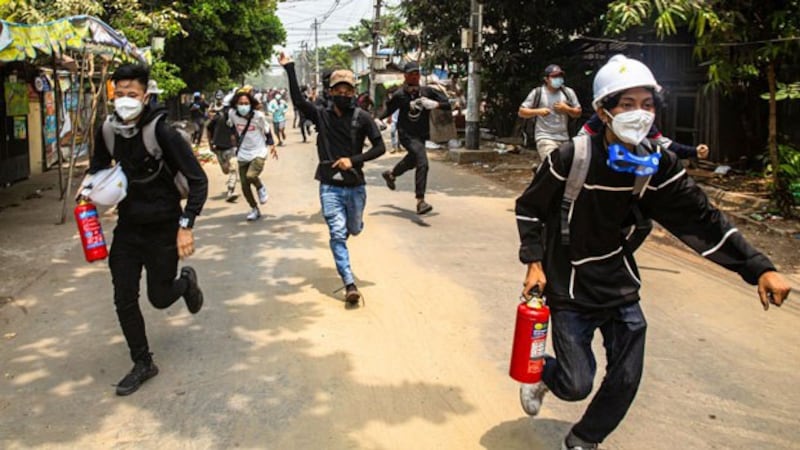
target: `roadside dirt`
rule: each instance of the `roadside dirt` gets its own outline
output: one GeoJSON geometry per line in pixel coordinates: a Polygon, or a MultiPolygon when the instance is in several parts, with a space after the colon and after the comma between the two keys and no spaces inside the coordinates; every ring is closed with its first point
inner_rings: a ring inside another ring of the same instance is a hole
{"type": "MultiPolygon", "coordinates": [[[[779,270],[800,275],[800,219],[775,218],[766,211],[749,206],[735,205],[717,205],[746,237],[750,243],[770,257],[779,270]]],[[[503,153],[498,155],[496,161],[459,165],[459,169],[478,174],[494,181],[515,192],[521,193],[531,181],[533,164],[539,160],[534,151],[523,150],[518,153],[503,153]]],[[[701,169],[691,169],[690,173],[699,183],[727,191],[764,199],[768,198],[767,182],[763,178],[741,175],[714,176],[713,171],[701,169]]],[[[656,227],[649,238],[673,245],[687,252],[692,252],[687,247],[661,227],[656,227]]],[[[447,150],[434,150],[430,152],[433,159],[445,161],[447,156],[447,150]]]]}

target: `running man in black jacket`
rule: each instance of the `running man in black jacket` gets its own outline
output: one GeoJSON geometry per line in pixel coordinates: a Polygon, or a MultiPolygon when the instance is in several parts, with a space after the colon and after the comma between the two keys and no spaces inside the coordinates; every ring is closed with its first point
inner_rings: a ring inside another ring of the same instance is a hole
{"type": "Polygon", "coordinates": [[[392,190],[396,189],[395,179],[408,171],[415,168],[415,193],[417,201],[417,214],[426,214],[432,210],[432,206],[425,201],[425,197],[429,165],[425,145],[425,141],[430,138],[429,123],[430,110],[435,109],[450,110],[451,106],[445,95],[438,91],[427,86],[420,87],[420,69],[418,63],[412,61],[406,64],[404,69],[405,75],[405,84],[392,97],[388,103],[385,111],[381,116],[381,120],[391,117],[395,110],[399,110],[399,117],[397,127],[400,143],[407,151],[407,155],[390,171],[386,171],[382,175],[388,187],[392,190]]]}
{"type": "Polygon", "coordinates": [[[570,142],[549,154],[516,205],[517,222],[521,241],[519,259],[528,266],[523,295],[536,288],[545,294],[552,313],[551,334],[556,358],[547,356],[541,383],[521,386],[522,406],[529,415],[538,414],[544,394],[549,390],[561,400],[580,401],[591,393],[596,368],[591,343],[596,328],[602,332],[608,362],[606,376],[583,416],[566,437],[563,448],[594,449],[617,427],[633,402],[643,369],[646,322],[639,304],[641,279],[624,230],[630,229],[630,217],[639,216],[638,222],[652,218],[704,257],[737,273],[747,282],[758,286],[759,296],[765,310],[772,304],[780,306],[790,291],[789,286],[767,257],[752,248],[721,212],[711,206],[703,191],[688,176],[674,153],[643,144],[655,117],[659,87],[650,70],[641,62],[617,55],[598,71],[594,81],[594,106],[605,126],[601,133],[591,138],[591,160],[586,178],[577,197],[570,207],[562,207],[562,201],[576,147],[570,142]],[[628,165],[610,157],[610,150],[636,163],[632,156],[656,155],[645,163],[628,165]],[[637,184],[646,186],[638,196],[632,195],[637,184]],[[562,223],[567,223],[566,237],[562,231],[562,223]],[[639,180],[632,170],[639,170],[639,180]]]}
{"type": "Polygon", "coordinates": [[[345,70],[337,70],[331,74],[329,91],[332,102],[318,106],[303,98],[298,85],[293,62],[282,52],[278,61],[286,68],[292,101],[305,117],[316,125],[318,131],[317,146],[319,161],[315,176],[320,183],[320,196],[322,211],[330,231],[330,245],[338,272],[346,288],[345,301],[352,306],[360,304],[361,295],[356,286],[350,263],[346,241],[350,235],[358,235],[364,228],[363,213],[366,201],[365,179],[363,172],[364,162],[375,159],[385,153],[385,147],[379,130],[369,114],[355,106],[355,78],[352,72],[345,70]],[[362,153],[365,138],[369,139],[372,146],[366,153],[362,153]]]}
{"type": "Polygon", "coordinates": [[[145,93],[150,71],[143,65],[122,65],[113,73],[115,113],[110,120],[114,130],[113,156],[104,142],[102,128],[97,131],[95,152],[91,160],[90,174],[109,167],[113,160],[120,164],[128,180],[127,196],[118,204],[118,220],[110,252],[109,263],[114,289],[116,312],[134,364],[133,369],[116,386],[117,395],[129,395],[136,391],[141,384],[159,372],[152,359],[145,331],[145,325],[139,305],[139,287],[142,268],[146,269],[148,299],[157,309],[167,308],[183,296],[192,315],[198,313],[204,302],[194,268],[185,265],[177,279],[178,259],[192,255],[195,250],[192,228],[206,201],[208,184],[206,175],[185,139],[164,121],[165,108],[151,110],[145,93]],[[145,148],[141,129],[153,120],[158,120],[155,129],[156,138],[163,153],[163,160],[157,160],[145,148]],[[178,170],[187,178],[189,190],[186,206],[181,208],[181,195],[173,179],[178,170]]]}

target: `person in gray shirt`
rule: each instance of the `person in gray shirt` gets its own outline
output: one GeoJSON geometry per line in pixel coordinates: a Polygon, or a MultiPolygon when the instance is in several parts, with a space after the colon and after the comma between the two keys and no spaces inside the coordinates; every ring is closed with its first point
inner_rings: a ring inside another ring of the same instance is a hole
{"type": "Polygon", "coordinates": [[[574,90],[564,85],[564,72],[558,65],[552,64],[546,67],[544,71],[544,84],[533,89],[519,108],[518,115],[524,119],[535,119],[534,133],[537,151],[541,161],[544,161],[548,154],[570,139],[568,129],[569,119],[580,117],[582,110],[574,90]]]}

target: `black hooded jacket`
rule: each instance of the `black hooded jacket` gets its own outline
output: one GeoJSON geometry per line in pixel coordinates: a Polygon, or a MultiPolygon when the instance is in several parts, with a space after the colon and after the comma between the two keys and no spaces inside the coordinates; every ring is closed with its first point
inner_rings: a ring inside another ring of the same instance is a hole
{"type": "MultiPolygon", "coordinates": [[[[592,136],[592,158],[583,187],[569,212],[570,246],[561,244],[561,204],[574,153],[574,146],[571,140],[548,155],[529,186],[516,202],[517,221],[521,242],[519,257],[522,263],[542,262],[547,280],[545,291],[549,306],[556,308],[581,310],[611,307],[638,301],[641,279],[632,250],[623,231],[632,228],[629,223],[635,178],[633,174],[615,172],[606,165],[608,154],[601,135],[592,136]]],[[[698,253],[716,263],[739,274],[747,283],[756,284],[762,272],[776,270],[768,258],[750,246],[738,230],[729,223],[724,214],[710,204],[707,197],[688,175],[673,152],[663,150],[658,170],[651,178],[638,205],[643,216],[656,221],[698,253]]]]}
{"type": "Polygon", "coordinates": [[[156,125],[156,137],[163,154],[166,170],[162,170],[155,179],[147,183],[137,183],[158,171],[159,163],[146,149],[141,134],[141,127],[167,112],[164,108],[151,109],[147,105],[136,126],[138,132],[129,139],[115,133],[114,153],[113,158],[103,141],[102,126],[98,128],[95,138],[95,148],[89,172],[94,173],[102,169],[110,167],[113,160],[122,165],[122,169],[128,180],[127,197],[118,205],[119,223],[146,224],[175,220],[185,216],[189,221],[189,227],[193,226],[195,217],[200,214],[207,197],[208,181],[205,173],[193,153],[190,145],[178,132],[170,127],[162,117],[156,125]],[[173,179],[178,170],[188,179],[189,193],[185,208],[181,209],[181,198],[173,179]]]}

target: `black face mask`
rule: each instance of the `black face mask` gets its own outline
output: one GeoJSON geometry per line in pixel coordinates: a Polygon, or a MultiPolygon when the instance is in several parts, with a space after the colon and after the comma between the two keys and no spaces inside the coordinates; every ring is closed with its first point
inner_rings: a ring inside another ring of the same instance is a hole
{"type": "Polygon", "coordinates": [[[355,106],[354,97],[338,95],[333,95],[333,102],[340,110],[345,111],[353,109],[355,106]]]}

